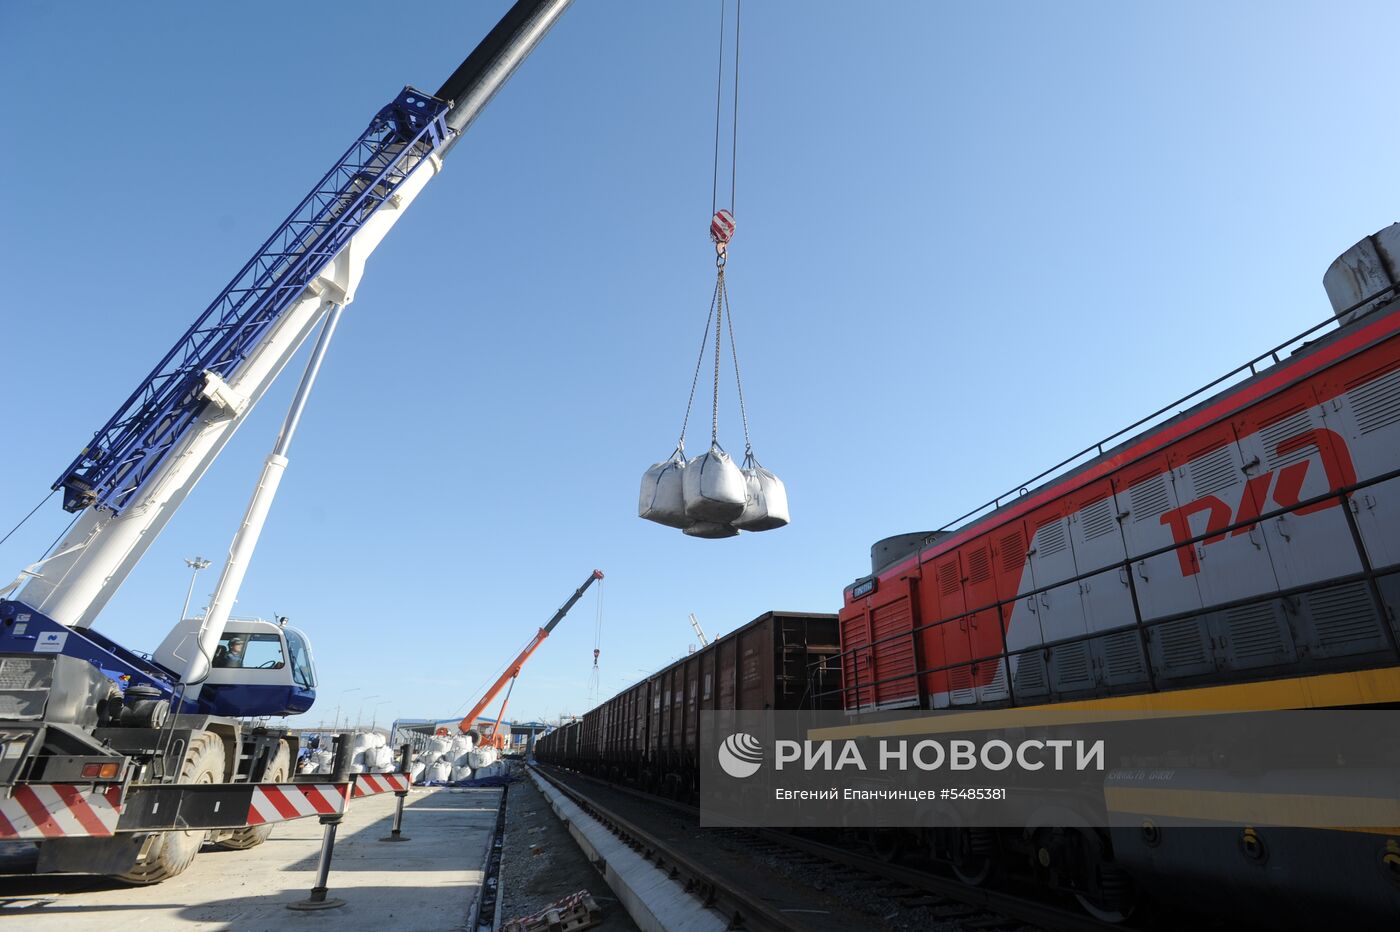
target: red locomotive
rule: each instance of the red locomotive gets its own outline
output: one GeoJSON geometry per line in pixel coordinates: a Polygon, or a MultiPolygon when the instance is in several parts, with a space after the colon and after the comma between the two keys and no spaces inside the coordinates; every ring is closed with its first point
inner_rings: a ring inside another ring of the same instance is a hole
{"type": "MultiPolygon", "coordinates": [[[[1334,263],[1324,280],[1337,316],[1186,399],[1192,406],[1110,447],[1106,440],[1039,487],[1019,490],[954,528],[888,539],[872,548],[872,573],[847,586],[840,615],[844,706],[853,709],[1069,706],[1081,710],[1250,710],[1396,706],[1400,701],[1400,302],[1393,270],[1400,264],[1400,224],[1364,240],[1334,263]]],[[[1090,909],[1108,917],[1126,911],[1137,890],[1154,889],[1165,897],[1236,896],[1252,887],[1280,907],[1400,914],[1400,830],[1323,832],[1243,827],[1180,832],[1045,829],[1048,835],[975,829],[913,831],[905,840],[928,845],[970,881],[981,882],[1001,863],[1030,863],[1039,880],[1076,892],[1090,909]]]]}

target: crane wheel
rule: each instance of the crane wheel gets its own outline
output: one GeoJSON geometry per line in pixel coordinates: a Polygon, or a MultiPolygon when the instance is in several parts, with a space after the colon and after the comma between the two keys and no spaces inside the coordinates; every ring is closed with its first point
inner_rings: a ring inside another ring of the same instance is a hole
{"type": "MultiPolygon", "coordinates": [[[[241,850],[254,847],[263,843],[270,835],[274,827],[272,823],[240,829],[221,839],[216,843],[218,847],[233,850],[241,850]]],[[[278,749],[261,782],[266,783],[282,783],[287,781],[290,773],[290,749],[287,741],[278,741],[278,749]]]]}
{"type": "MultiPolygon", "coordinates": [[[[192,862],[206,839],[207,830],[153,832],[145,856],[128,872],[116,875],[116,879],[133,885],[146,885],[158,883],[182,873],[192,862]]],[[[225,755],[223,741],[219,735],[206,731],[192,738],[181,769],[179,784],[211,784],[224,781],[225,755]]]]}

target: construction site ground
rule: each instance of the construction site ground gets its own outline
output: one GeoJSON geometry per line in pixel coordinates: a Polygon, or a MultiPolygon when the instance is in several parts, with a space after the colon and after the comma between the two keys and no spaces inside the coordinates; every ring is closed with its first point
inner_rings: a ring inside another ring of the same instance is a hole
{"type": "Polygon", "coordinates": [[[33,847],[8,850],[0,866],[0,922],[10,920],[29,932],[105,932],[113,928],[228,930],[462,929],[468,924],[482,884],[482,874],[501,795],[500,789],[415,788],[406,799],[403,832],[411,841],[389,844],[378,840],[389,835],[396,799],[390,794],[354,800],[338,830],[329,882],[329,896],[346,901],[340,908],[310,912],[290,910],[286,905],[307,899],[314,882],[324,829],[314,817],[280,824],[265,844],[243,852],[206,847],[187,871],[161,884],[134,888],[91,876],[32,874],[33,847]]]}

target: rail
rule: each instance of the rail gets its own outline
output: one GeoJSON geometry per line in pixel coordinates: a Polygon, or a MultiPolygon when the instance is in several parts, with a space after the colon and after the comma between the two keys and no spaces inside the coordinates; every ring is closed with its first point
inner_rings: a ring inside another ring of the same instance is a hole
{"type": "MultiPolygon", "coordinates": [[[[984,887],[971,887],[958,881],[915,868],[891,863],[791,833],[774,829],[744,827],[734,829],[754,838],[892,881],[938,896],[987,910],[1016,921],[1040,925],[1063,932],[1124,932],[1125,926],[1106,923],[1083,914],[1034,899],[984,887]]],[[[698,822],[699,811],[696,807],[571,771],[568,778],[602,784],[610,789],[636,798],[650,805],[668,808],[698,822]]],[[[534,771],[576,802],[586,797],[574,787],[567,786],[557,775],[546,772],[557,768],[535,765],[534,771]]],[[[591,799],[591,805],[604,812],[609,812],[591,799]]],[[[614,814],[608,813],[616,821],[620,821],[614,814]]]]}
{"type": "Polygon", "coordinates": [[[697,862],[664,843],[648,832],[548,773],[536,765],[533,770],[590,815],[597,819],[630,846],[641,851],[644,857],[697,897],[704,907],[714,909],[730,920],[730,927],[735,928],[781,932],[804,932],[805,927],[794,923],[786,916],[756,898],[730,888],[724,880],[697,862]]]}

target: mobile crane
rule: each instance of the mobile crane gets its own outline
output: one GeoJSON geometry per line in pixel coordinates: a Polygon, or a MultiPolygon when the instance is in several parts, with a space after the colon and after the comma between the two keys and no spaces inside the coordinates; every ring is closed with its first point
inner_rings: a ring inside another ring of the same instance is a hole
{"type": "Polygon", "coordinates": [[[525,663],[562,620],[594,582],[603,578],[603,573],[596,569],[557,611],[548,623],[537,631],[528,644],[462,720],[459,724],[459,732],[473,736],[481,745],[502,749],[505,744],[505,735],[499,732],[514,683],[525,663]],[[475,726],[479,716],[506,686],[510,686],[489,733],[483,737],[475,726]]]}
{"type": "Polygon", "coordinates": [[[184,871],[207,838],[235,848],[260,843],[268,831],[247,798],[257,783],[287,781],[297,747],[286,731],[245,726],[238,717],[294,714],[309,709],[315,695],[309,645],[295,628],[271,622],[229,622],[228,617],[287,461],[286,451],[342,310],[353,300],[368,257],[432,178],[473,120],[568,7],[570,0],[518,0],[434,95],[406,86],[371,122],[53,483],[76,520],[59,544],[0,594],[0,838],[40,841],[39,870],[106,873],[137,884],[157,882],[184,871]],[[275,448],[269,455],[205,617],[182,620],[150,658],[93,629],[101,611],[293,355],[319,329],[316,344],[275,448]],[[282,653],[258,668],[212,666],[213,657],[231,632],[264,639],[282,653]],[[245,796],[223,792],[237,785],[245,796]]]}

